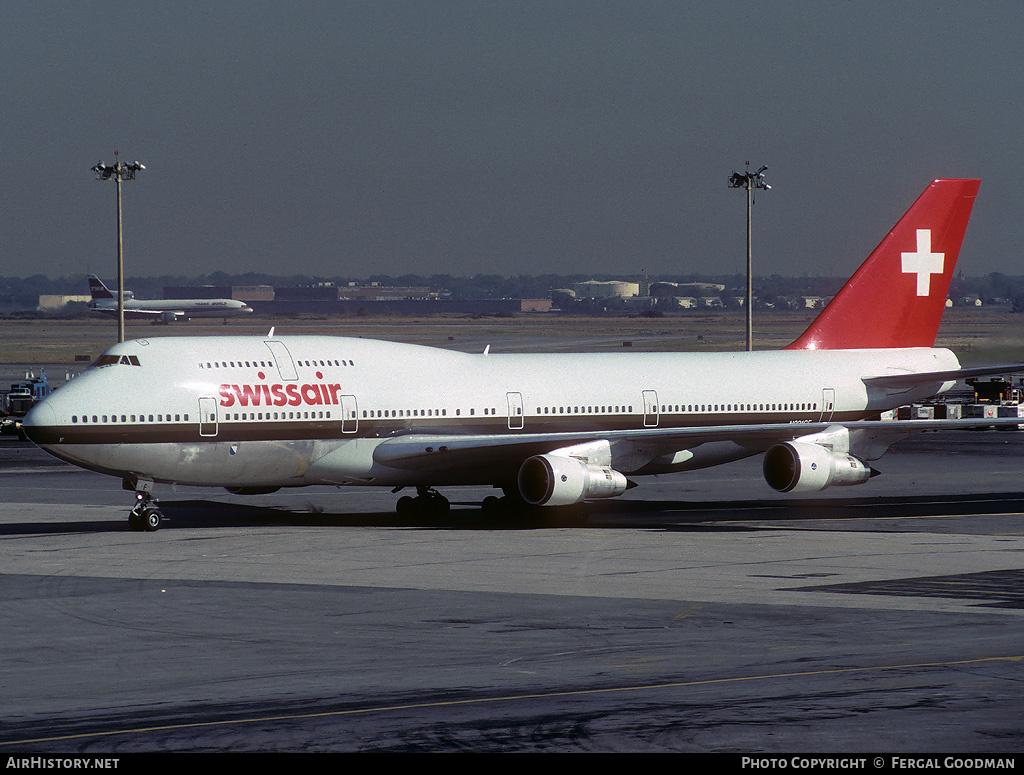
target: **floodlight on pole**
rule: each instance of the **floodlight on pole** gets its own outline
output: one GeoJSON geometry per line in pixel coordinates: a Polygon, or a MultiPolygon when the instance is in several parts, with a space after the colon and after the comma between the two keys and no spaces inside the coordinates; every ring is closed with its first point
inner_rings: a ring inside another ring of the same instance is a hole
{"type": "Polygon", "coordinates": [[[121,182],[134,179],[137,172],[145,169],[144,165],[137,160],[131,163],[126,163],[117,159],[119,152],[115,150],[115,162],[111,167],[100,161],[91,169],[96,175],[98,180],[116,180],[117,237],[118,339],[119,343],[125,341],[124,322],[124,293],[123,258],[122,211],[121,182]]]}
{"type": "Polygon", "coordinates": [[[764,181],[764,172],[769,168],[765,164],[752,174],[749,170],[749,160],[746,164],[747,168],[744,173],[734,172],[729,179],[729,187],[734,188],[745,188],[747,193],[747,261],[746,265],[747,281],[745,304],[746,310],[746,351],[752,351],[752,235],[751,222],[753,198],[753,191],[757,189],[770,190],[771,186],[764,181]]]}

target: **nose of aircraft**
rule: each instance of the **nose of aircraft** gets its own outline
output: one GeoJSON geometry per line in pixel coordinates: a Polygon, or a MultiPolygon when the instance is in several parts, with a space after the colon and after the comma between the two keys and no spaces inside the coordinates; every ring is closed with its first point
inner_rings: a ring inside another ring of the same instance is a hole
{"type": "Polygon", "coordinates": [[[56,425],[57,420],[56,415],[51,406],[50,407],[45,400],[34,406],[24,417],[22,423],[22,427],[28,438],[34,442],[38,443],[43,440],[39,434],[43,429],[56,425]]]}

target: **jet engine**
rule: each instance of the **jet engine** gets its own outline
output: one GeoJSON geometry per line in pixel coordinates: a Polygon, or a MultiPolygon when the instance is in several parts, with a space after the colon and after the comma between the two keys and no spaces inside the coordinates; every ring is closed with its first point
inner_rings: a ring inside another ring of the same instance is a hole
{"type": "MultiPolygon", "coordinates": [[[[577,448],[567,448],[529,458],[522,464],[518,476],[518,485],[521,497],[529,504],[540,506],[562,506],[576,504],[588,499],[615,497],[626,491],[630,486],[624,475],[602,462],[594,462],[593,450],[584,450],[589,445],[581,445],[577,448]]],[[[600,450],[598,457],[604,457],[604,450],[600,450]]],[[[606,450],[608,442],[603,442],[606,450]]]]}
{"type": "Polygon", "coordinates": [[[844,452],[835,451],[818,444],[799,441],[793,441],[775,445],[766,452],[763,463],[763,473],[769,485],[780,492],[810,492],[819,491],[831,486],[843,486],[863,483],[878,473],[860,460],[844,452]]]}

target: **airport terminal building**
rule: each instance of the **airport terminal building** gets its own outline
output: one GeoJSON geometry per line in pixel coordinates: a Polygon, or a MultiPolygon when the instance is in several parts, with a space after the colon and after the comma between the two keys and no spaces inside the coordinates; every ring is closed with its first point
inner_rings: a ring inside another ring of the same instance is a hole
{"type": "Polygon", "coordinates": [[[550,311],[550,303],[543,300],[499,299],[459,300],[447,298],[427,287],[386,286],[374,283],[367,285],[337,285],[325,283],[312,286],[293,287],[253,286],[238,286],[164,287],[164,298],[226,298],[246,302],[257,315],[296,315],[300,314],[346,316],[425,315],[446,313],[463,314],[511,314],[525,311],[550,311]]]}

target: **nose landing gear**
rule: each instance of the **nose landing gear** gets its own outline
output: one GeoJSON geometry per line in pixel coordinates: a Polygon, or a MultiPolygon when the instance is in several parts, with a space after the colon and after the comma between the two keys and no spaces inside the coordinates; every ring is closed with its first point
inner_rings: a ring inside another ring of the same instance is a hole
{"type": "Polygon", "coordinates": [[[122,483],[123,489],[135,490],[136,503],[129,514],[128,520],[130,528],[135,531],[142,531],[153,532],[159,528],[163,519],[162,513],[156,504],[157,502],[152,493],[153,482],[142,479],[126,479],[122,483]]]}
{"type": "Polygon", "coordinates": [[[163,517],[162,513],[156,505],[156,500],[147,492],[137,492],[137,504],[129,513],[129,525],[132,530],[152,532],[160,527],[163,517]]]}

